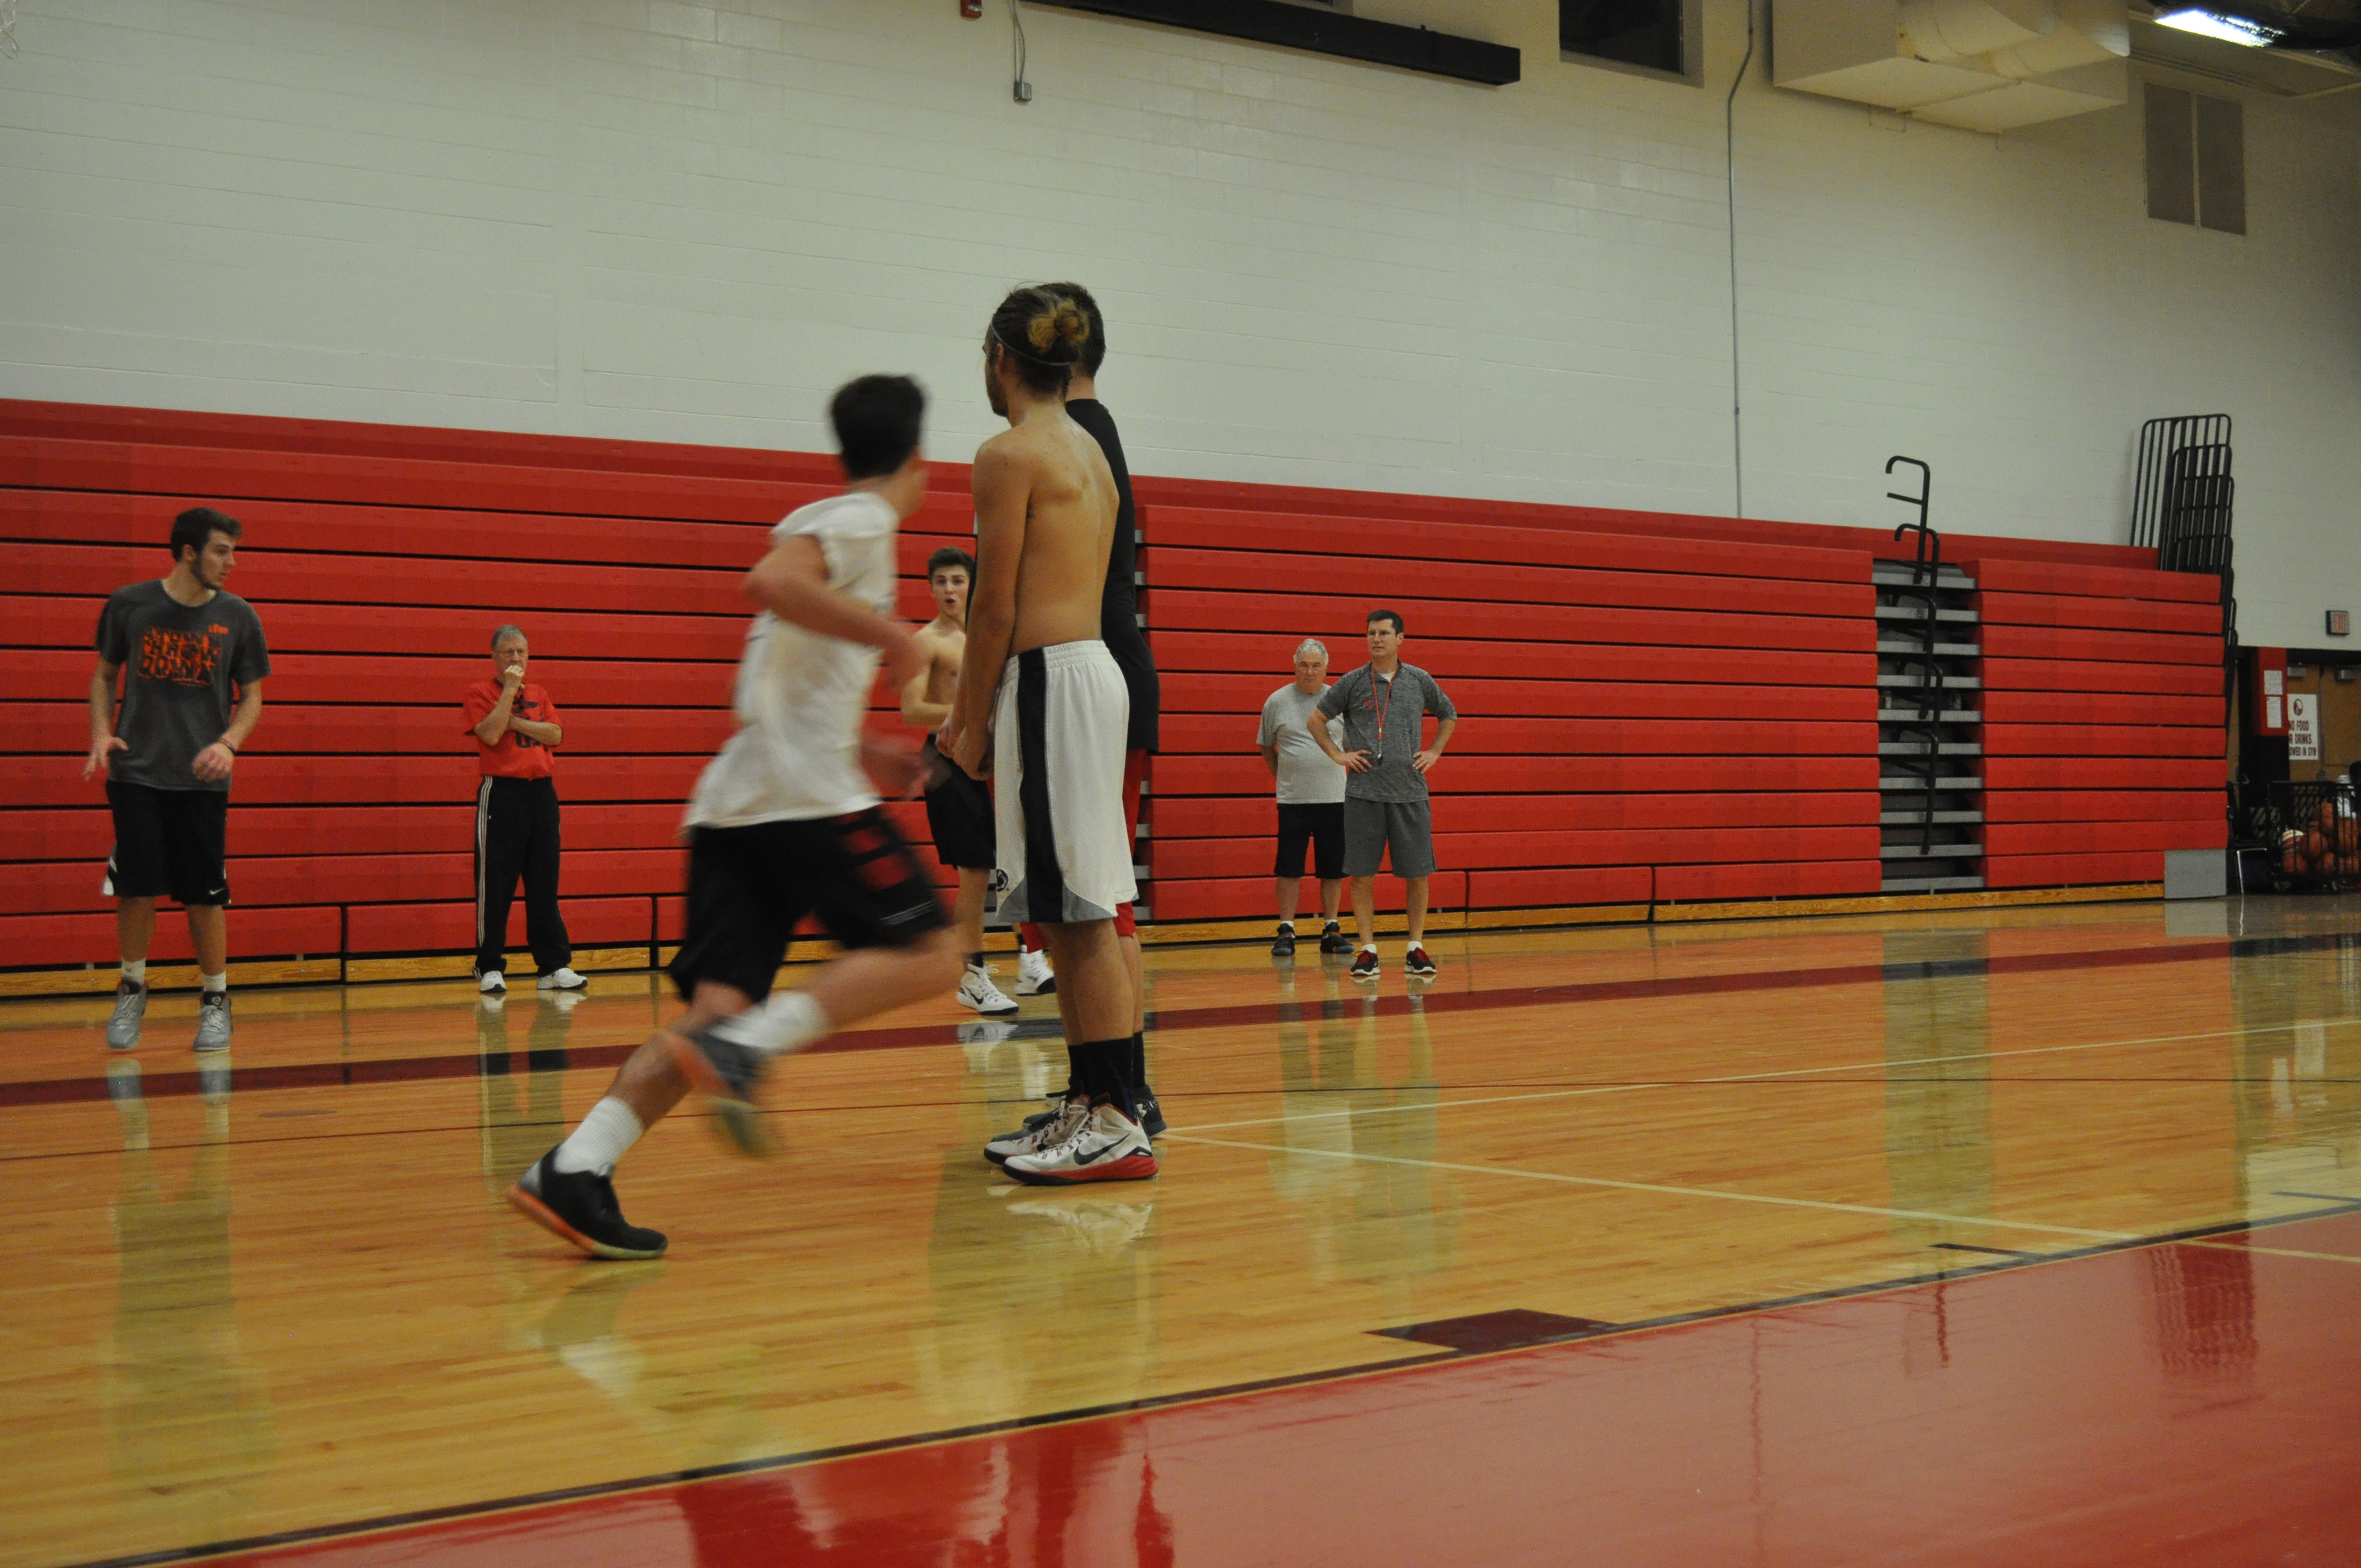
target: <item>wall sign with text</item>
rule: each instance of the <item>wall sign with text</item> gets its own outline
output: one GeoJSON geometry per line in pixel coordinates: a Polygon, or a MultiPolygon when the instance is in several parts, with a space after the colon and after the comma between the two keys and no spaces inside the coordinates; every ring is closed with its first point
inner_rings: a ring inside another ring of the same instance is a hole
{"type": "Polygon", "coordinates": [[[2316,694],[2291,693],[2287,696],[2289,756],[2290,762],[2317,762],[2322,756],[2318,718],[2318,697],[2316,694]]]}

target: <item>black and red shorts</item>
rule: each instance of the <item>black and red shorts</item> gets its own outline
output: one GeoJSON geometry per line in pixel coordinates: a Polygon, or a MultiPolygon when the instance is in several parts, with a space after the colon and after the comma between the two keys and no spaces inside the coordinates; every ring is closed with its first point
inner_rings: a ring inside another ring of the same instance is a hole
{"type": "Polygon", "coordinates": [[[906,946],[948,924],[929,877],[893,823],[875,806],[842,817],[691,829],[686,938],[667,971],[683,999],[690,1001],[700,980],[728,984],[758,1002],[768,995],[796,927],[807,916],[816,916],[831,938],[846,948],[906,946]]]}
{"type": "Polygon", "coordinates": [[[996,865],[996,832],[991,785],[972,777],[940,754],[930,736],[920,748],[927,762],[940,767],[935,784],[925,792],[925,807],[938,858],[944,866],[991,872],[996,865]]]}

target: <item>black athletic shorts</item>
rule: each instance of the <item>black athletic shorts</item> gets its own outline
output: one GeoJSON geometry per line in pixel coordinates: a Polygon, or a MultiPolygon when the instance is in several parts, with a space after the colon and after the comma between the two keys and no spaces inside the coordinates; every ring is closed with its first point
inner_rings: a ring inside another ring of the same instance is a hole
{"type": "Polygon", "coordinates": [[[167,790],[109,780],[105,786],[113,815],[115,842],[102,892],[121,898],[169,896],[185,906],[227,906],[231,901],[225,863],[227,791],[167,790]]]}
{"type": "Polygon", "coordinates": [[[931,737],[922,745],[922,753],[928,762],[939,762],[945,775],[924,795],[927,815],[938,858],[946,866],[991,872],[996,866],[996,834],[994,802],[989,785],[971,776],[938,751],[931,737]]]}
{"type": "Polygon", "coordinates": [[[769,993],[797,923],[815,913],[831,938],[847,948],[906,945],[948,924],[929,878],[893,824],[877,807],[837,817],[691,830],[686,938],[668,971],[683,1000],[690,1000],[699,980],[727,983],[758,1002],[769,993]]]}
{"type": "Polygon", "coordinates": [[[1303,876],[1306,846],[1312,848],[1315,876],[1325,882],[1344,877],[1345,836],[1343,803],[1301,805],[1279,804],[1275,875],[1281,877],[1303,876]]]}

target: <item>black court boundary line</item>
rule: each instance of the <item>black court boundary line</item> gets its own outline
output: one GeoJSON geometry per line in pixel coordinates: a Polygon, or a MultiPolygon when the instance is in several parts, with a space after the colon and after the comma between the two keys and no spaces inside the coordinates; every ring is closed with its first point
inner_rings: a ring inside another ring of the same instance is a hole
{"type": "MultiPolygon", "coordinates": [[[[2139,947],[1887,964],[1867,964],[1603,981],[1578,981],[1551,986],[1363,996],[1332,1001],[1239,1003],[1150,1014],[1148,1025],[1156,1032],[1436,1014],[1546,1005],[1789,990],[1864,983],[2067,971],[2279,955],[2361,948],[2361,931],[2166,943],[2139,947]]],[[[481,1076],[478,1053],[231,1069],[232,1091],[408,1082],[481,1076]]],[[[841,1033],[809,1048],[812,1054],[961,1044],[958,1024],[841,1033]]],[[[107,1099],[105,1078],[0,1081],[0,1109],[107,1099]]],[[[640,1047],[635,1043],[567,1048],[571,1067],[617,1067],[640,1047]]],[[[179,1097],[201,1091],[203,1073],[180,1070],[142,1080],[147,1097],[179,1097]]]]}
{"type": "Polygon", "coordinates": [[[424,1525],[531,1509],[995,1435],[1235,1398],[1281,1389],[1370,1379],[1456,1363],[1534,1354],[1578,1342],[1656,1332],[1686,1326],[1978,1278],[2038,1266],[2361,1213],[2361,1199],[2337,1201],[2329,1208],[2261,1220],[2231,1221],[2042,1254],[2016,1255],[1996,1262],[1574,1331],[1491,1351],[1444,1351],[1384,1362],[1292,1375],[859,1442],[314,1527],[203,1545],[63,1564],[59,1568],[146,1568],[410,1529],[424,1525]]]}

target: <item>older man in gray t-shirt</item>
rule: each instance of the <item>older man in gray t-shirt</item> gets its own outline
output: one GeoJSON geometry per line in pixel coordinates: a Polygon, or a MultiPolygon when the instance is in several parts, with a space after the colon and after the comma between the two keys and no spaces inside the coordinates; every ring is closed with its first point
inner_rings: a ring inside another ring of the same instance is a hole
{"type": "MultiPolygon", "coordinates": [[[[1321,952],[1339,954],[1351,950],[1337,925],[1344,874],[1344,804],[1347,775],[1344,767],[1328,757],[1306,728],[1327,687],[1328,653],[1323,642],[1307,638],[1294,652],[1295,679],[1270,695],[1262,710],[1257,747],[1275,779],[1278,813],[1276,878],[1279,923],[1271,950],[1275,957],[1292,957],[1296,939],[1294,927],[1307,847],[1312,851],[1315,874],[1320,878],[1323,920],[1321,952]]],[[[1332,742],[1343,740],[1342,719],[1325,720],[1332,742]]]]}
{"type": "Polygon", "coordinates": [[[1455,707],[1429,674],[1400,660],[1405,625],[1397,610],[1370,610],[1367,621],[1368,664],[1347,674],[1323,696],[1305,729],[1333,761],[1348,770],[1344,813],[1345,835],[1345,872],[1351,878],[1359,950],[1351,968],[1356,980],[1375,981],[1379,969],[1374,937],[1374,877],[1389,848],[1393,872],[1405,882],[1408,941],[1404,970],[1413,978],[1432,978],[1436,968],[1422,944],[1431,875],[1435,868],[1425,774],[1441,757],[1456,724],[1455,707]],[[1341,750],[1330,740],[1326,719],[1342,717],[1347,735],[1341,750]],[[1423,718],[1430,714],[1439,720],[1433,744],[1422,750],[1423,718]]]}

